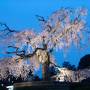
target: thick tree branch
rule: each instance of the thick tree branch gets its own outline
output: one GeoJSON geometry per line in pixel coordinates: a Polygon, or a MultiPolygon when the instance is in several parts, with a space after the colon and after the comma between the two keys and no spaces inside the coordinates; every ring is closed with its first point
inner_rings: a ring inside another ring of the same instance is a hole
{"type": "Polygon", "coordinates": [[[4,28],[0,31],[7,32],[5,34],[7,35],[11,33],[14,33],[19,32],[15,30],[10,28],[9,27],[7,24],[3,23],[0,22],[0,26],[4,28]]]}
{"type": "Polygon", "coordinates": [[[46,23],[47,22],[44,18],[44,17],[37,15],[36,14],[36,18],[40,21],[46,23]]]}

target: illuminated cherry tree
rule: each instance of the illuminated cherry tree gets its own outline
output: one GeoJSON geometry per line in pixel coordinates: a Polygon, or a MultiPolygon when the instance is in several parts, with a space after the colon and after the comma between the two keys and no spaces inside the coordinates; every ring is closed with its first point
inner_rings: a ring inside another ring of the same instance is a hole
{"type": "MultiPolygon", "coordinates": [[[[28,75],[30,72],[30,70],[34,70],[33,69],[33,67],[32,66],[28,64],[27,66],[27,64],[22,62],[18,63],[16,63],[16,61],[12,58],[5,58],[7,59],[3,58],[5,59],[0,60],[0,80],[3,79],[9,78],[7,77],[11,75],[12,75],[17,79],[19,77],[20,77],[25,80],[27,79],[28,75]]],[[[34,71],[32,71],[32,72],[33,72],[34,71]]]]}
{"type": "Polygon", "coordinates": [[[46,19],[43,17],[36,15],[40,23],[42,28],[42,32],[38,33],[39,34],[35,33],[35,30],[31,29],[27,29],[22,31],[18,31],[11,29],[5,24],[1,23],[1,29],[0,33],[1,37],[1,46],[5,49],[6,46],[6,54],[10,54],[14,60],[18,62],[28,60],[30,60],[30,64],[37,69],[39,68],[40,63],[43,64],[43,78],[47,79],[48,77],[48,68],[51,62],[52,63],[54,64],[54,59],[51,54],[54,50],[59,50],[64,49],[70,47],[70,45],[74,44],[78,47],[81,46],[81,42],[82,44],[84,39],[85,34],[87,31],[86,21],[85,18],[87,14],[87,10],[82,8],[78,9],[63,8],[60,8],[62,9],[56,11],[47,19],[46,19]],[[7,43],[4,46],[3,45],[3,43],[7,43]]]}

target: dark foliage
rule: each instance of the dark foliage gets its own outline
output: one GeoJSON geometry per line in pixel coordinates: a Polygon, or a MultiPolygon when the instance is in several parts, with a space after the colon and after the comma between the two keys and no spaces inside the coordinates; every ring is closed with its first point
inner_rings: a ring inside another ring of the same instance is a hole
{"type": "Polygon", "coordinates": [[[54,67],[53,65],[49,67],[49,73],[50,77],[57,74],[55,67],[55,65],[54,67]]]}
{"type": "Polygon", "coordinates": [[[62,65],[64,67],[70,70],[74,70],[75,72],[76,68],[75,65],[71,65],[69,62],[65,61],[64,61],[62,65]]]}
{"type": "Polygon", "coordinates": [[[80,60],[78,67],[78,69],[81,69],[90,68],[90,54],[86,54],[88,55],[83,56],[80,60]]]}
{"type": "Polygon", "coordinates": [[[38,77],[37,75],[33,77],[33,81],[41,81],[41,78],[40,80],[39,75],[38,77]]]}
{"type": "MultiPolygon", "coordinates": [[[[26,82],[31,80],[32,81],[37,80],[37,78],[38,77],[39,80],[39,77],[38,76],[36,77],[37,76],[34,76],[32,71],[30,69],[30,71],[26,79],[22,78],[21,75],[18,77],[14,77],[12,74],[11,76],[8,72],[8,77],[4,79],[0,79],[0,85],[4,84],[2,85],[6,86],[13,85],[15,83],[26,82]],[[29,79],[30,78],[32,79],[29,79]]],[[[0,88],[0,90],[1,90],[1,89],[0,88]]]]}
{"type": "Polygon", "coordinates": [[[90,78],[85,78],[87,79],[82,80],[82,83],[90,83],[90,78]]]}

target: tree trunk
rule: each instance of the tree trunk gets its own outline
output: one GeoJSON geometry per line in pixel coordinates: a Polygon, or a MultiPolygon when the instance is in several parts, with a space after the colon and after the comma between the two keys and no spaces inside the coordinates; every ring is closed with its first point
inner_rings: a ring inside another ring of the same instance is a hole
{"type": "Polygon", "coordinates": [[[49,70],[49,66],[50,62],[49,59],[50,61],[49,56],[48,54],[48,60],[44,63],[42,65],[42,76],[43,80],[48,81],[50,79],[49,70]]]}

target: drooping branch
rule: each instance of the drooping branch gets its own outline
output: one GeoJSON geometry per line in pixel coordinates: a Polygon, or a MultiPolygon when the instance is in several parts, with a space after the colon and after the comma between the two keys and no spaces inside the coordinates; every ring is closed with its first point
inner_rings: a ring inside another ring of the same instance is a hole
{"type": "Polygon", "coordinates": [[[8,54],[14,54],[24,59],[25,58],[29,58],[34,56],[38,50],[42,50],[43,51],[47,49],[41,48],[36,48],[34,52],[33,50],[33,53],[25,54],[25,51],[19,51],[17,50],[13,52],[12,51],[10,52],[5,52],[8,54]]]}
{"type": "Polygon", "coordinates": [[[4,28],[0,31],[5,31],[3,32],[7,31],[7,35],[10,33],[14,32],[18,32],[15,30],[10,28],[7,24],[3,23],[0,23],[0,26],[4,28]]]}
{"type": "Polygon", "coordinates": [[[0,24],[0,25],[5,27],[4,32],[6,30],[10,32],[16,32],[16,30],[13,30],[8,27],[7,24],[1,23],[0,24]]]}
{"type": "Polygon", "coordinates": [[[0,37],[2,38],[9,37],[18,32],[18,31],[15,30],[10,28],[7,24],[3,23],[0,22],[0,37]]]}

